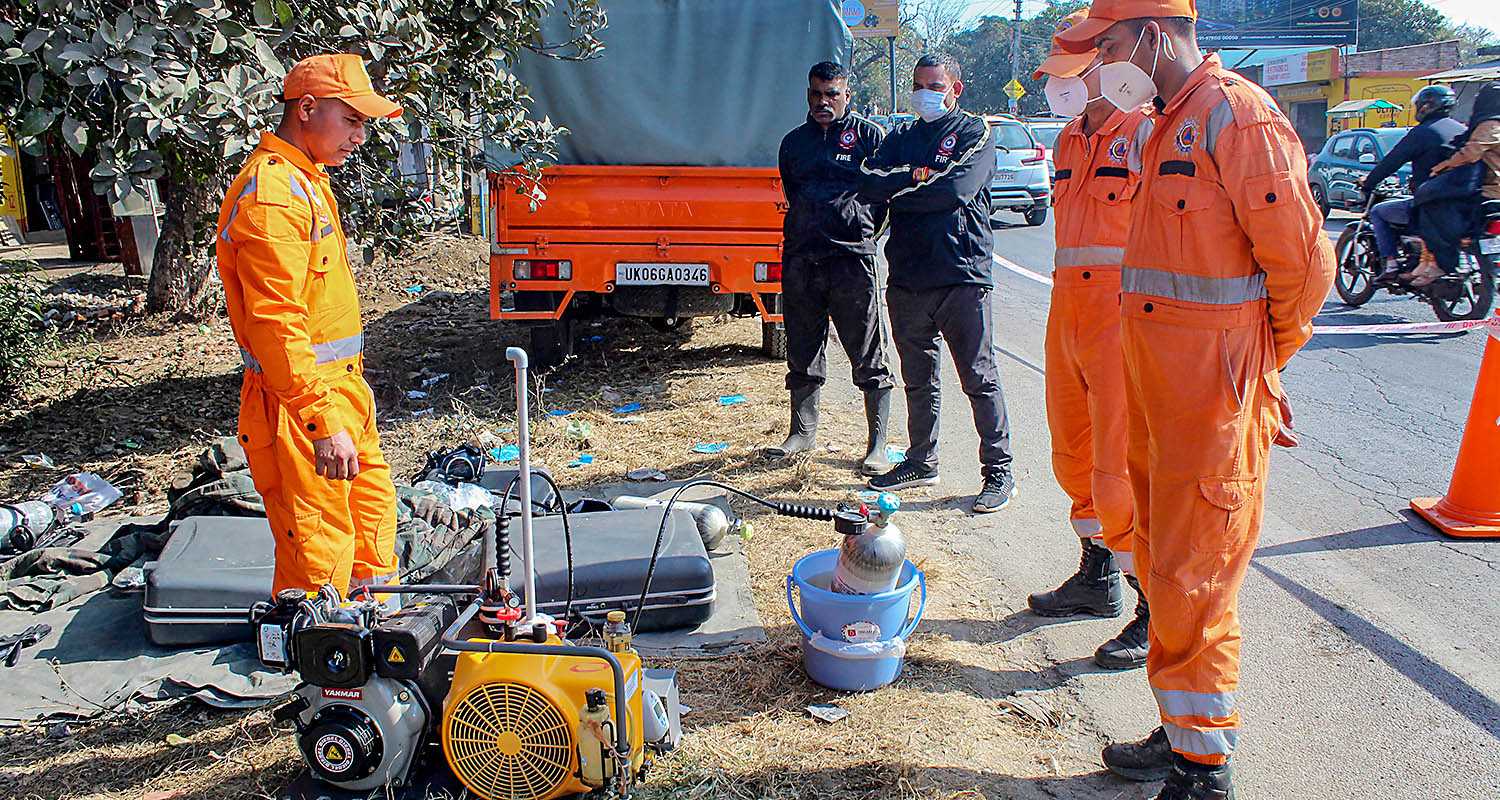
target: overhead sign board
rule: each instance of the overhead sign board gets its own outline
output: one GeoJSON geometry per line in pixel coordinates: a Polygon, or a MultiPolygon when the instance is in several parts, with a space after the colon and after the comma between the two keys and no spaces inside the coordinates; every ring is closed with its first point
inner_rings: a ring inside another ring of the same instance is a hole
{"type": "Polygon", "coordinates": [[[841,0],[840,12],[846,25],[850,30],[854,38],[887,38],[899,36],[899,0],[841,0]]]}
{"type": "Polygon", "coordinates": [[[1263,86],[1278,86],[1292,84],[1330,81],[1337,73],[1337,49],[1329,49],[1298,53],[1269,59],[1263,63],[1263,86]]]}
{"type": "Polygon", "coordinates": [[[1209,48],[1324,46],[1352,45],[1356,43],[1358,8],[1358,0],[1199,0],[1197,34],[1200,45],[1209,48]]]}

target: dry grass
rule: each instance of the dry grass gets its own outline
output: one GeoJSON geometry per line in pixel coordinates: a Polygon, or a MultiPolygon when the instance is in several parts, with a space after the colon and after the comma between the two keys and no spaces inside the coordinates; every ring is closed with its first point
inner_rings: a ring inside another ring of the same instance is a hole
{"type": "MultiPolygon", "coordinates": [[[[835,544],[827,525],[773,517],[739,503],[758,529],[747,548],[757,605],[770,641],[736,656],[661,664],[680,670],[688,736],[679,752],[659,763],[643,792],[653,798],[1083,797],[1094,790],[1059,772],[1078,771],[1078,756],[1063,747],[1071,728],[1066,692],[1053,692],[1059,721],[1044,726],[1009,710],[1003,699],[1019,689],[1051,689],[1061,679],[1003,643],[991,608],[972,591],[986,578],[934,546],[925,564],[932,595],[927,618],[943,623],[918,632],[903,676],[894,686],[864,695],[841,695],[810,684],[801,671],[798,642],[785,607],[781,583],[796,557],[835,544]],[[852,714],[833,726],[810,718],[805,705],[834,701],[852,714]]],[[[784,433],[783,366],[759,357],[757,320],[701,321],[686,339],[627,322],[611,322],[586,332],[605,338],[535,387],[546,409],[574,410],[566,419],[536,416],[533,444],[538,459],[572,490],[620,481],[628,469],[650,465],[678,480],[708,474],[763,495],[821,503],[845,500],[860,486],[854,471],[864,433],[861,409],[825,401],[820,438],[835,445],[788,464],[767,464],[756,450],[784,433]],[[692,453],[696,442],[726,442],[731,447],[717,456],[692,453]],[[585,421],[591,430],[586,443],[567,435],[567,421],[585,421]],[[610,410],[629,401],[645,406],[630,422],[610,410]],[[748,405],[723,407],[717,397],[747,394],[748,405]],[[595,455],[593,465],[567,468],[580,451],[595,455]]],[[[176,326],[145,321],[69,346],[46,385],[0,410],[0,439],[17,452],[46,451],[65,469],[90,468],[133,479],[137,506],[156,509],[172,472],[186,467],[208,436],[232,430],[238,373],[227,324],[176,326]],[[113,446],[129,436],[140,449],[113,446]]],[[[362,276],[370,344],[367,369],[381,405],[382,440],[398,476],[411,476],[429,450],[471,440],[489,445],[514,441],[514,403],[504,346],[524,342],[519,331],[486,320],[482,247],[442,240],[413,260],[362,276]],[[423,402],[405,399],[423,378],[448,373],[423,402]],[[418,299],[401,288],[420,281],[428,291],[418,299]]],[[[80,724],[65,738],[48,740],[42,727],[0,736],[0,782],[16,797],[267,797],[299,769],[291,736],[271,729],[267,712],[225,713],[188,708],[80,724]],[[167,746],[166,733],[185,735],[188,745],[167,746]]],[[[911,537],[961,535],[962,514],[907,515],[911,537]]],[[[51,480],[52,474],[6,468],[0,472],[0,496],[14,496],[51,480]]]]}

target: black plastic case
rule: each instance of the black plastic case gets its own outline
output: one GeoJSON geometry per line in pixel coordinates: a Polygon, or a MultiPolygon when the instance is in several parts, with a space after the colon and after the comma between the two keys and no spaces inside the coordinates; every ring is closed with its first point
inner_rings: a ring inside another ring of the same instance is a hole
{"type": "MultiPolygon", "coordinates": [[[[663,510],[647,508],[576,514],[569,515],[574,555],[574,613],[581,613],[594,625],[602,624],[608,610],[625,609],[633,622],[663,510]]],[[[714,571],[692,518],[686,511],[674,510],[663,541],[639,628],[641,632],[687,628],[702,624],[711,616],[715,594],[714,571]]],[[[533,534],[538,566],[537,587],[540,611],[558,617],[563,614],[567,590],[566,556],[561,516],[555,515],[533,519],[533,534]]],[[[511,585],[519,592],[525,591],[519,520],[510,526],[510,546],[514,568],[511,585]]]]}
{"type": "Polygon", "coordinates": [[[252,604],[271,598],[274,569],[274,539],[266,518],[216,517],[189,517],[174,523],[169,540],[157,560],[145,564],[146,587],[143,609],[148,636],[156,645],[175,646],[251,640],[253,636],[247,610],[252,604]]]}

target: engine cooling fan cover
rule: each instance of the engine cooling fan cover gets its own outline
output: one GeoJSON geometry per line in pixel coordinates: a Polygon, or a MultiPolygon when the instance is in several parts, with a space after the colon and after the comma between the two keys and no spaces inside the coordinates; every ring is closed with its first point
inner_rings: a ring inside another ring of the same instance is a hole
{"type": "Polygon", "coordinates": [[[478,684],[451,707],[444,724],[443,736],[450,767],[464,785],[480,796],[494,800],[530,800],[550,797],[569,776],[574,746],[571,725],[558,708],[543,694],[527,684],[501,681],[478,684]]]}

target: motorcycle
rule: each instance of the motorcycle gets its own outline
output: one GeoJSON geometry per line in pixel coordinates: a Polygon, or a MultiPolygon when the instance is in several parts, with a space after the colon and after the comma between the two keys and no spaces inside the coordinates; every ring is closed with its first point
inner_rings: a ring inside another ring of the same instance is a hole
{"type": "MultiPolygon", "coordinates": [[[[1402,196],[1383,184],[1371,191],[1365,209],[1358,220],[1344,229],[1335,246],[1338,267],[1334,287],[1345,303],[1352,307],[1364,306],[1380,288],[1394,295],[1412,295],[1427,302],[1441,321],[1482,319],[1492,307],[1500,258],[1500,201],[1484,201],[1476,218],[1475,229],[1460,244],[1458,269],[1423,287],[1416,287],[1406,280],[1378,282],[1374,279],[1384,271],[1371,224],[1370,211],[1376,203],[1402,196]]],[[[1423,243],[1419,236],[1402,233],[1398,258],[1403,274],[1418,267],[1423,251],[1423,243]]]]}

